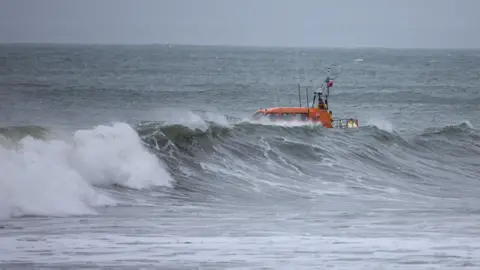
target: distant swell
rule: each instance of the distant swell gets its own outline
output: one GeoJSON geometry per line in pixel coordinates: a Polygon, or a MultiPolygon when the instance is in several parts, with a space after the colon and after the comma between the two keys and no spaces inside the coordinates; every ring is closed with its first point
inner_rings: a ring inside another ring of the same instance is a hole
{"type": "Polygon", "coordinates": [[[427,128],[423,134],[421,135],[425,137],[430,136],[432,136],[438,135],[445,136],[469,135],[473,138],[479,139],[478,133],[475,130],[472,125],[468,122],[462,122],[461,124],[457,125],[451,125],[443,127],[438,128],[427,128]]]}

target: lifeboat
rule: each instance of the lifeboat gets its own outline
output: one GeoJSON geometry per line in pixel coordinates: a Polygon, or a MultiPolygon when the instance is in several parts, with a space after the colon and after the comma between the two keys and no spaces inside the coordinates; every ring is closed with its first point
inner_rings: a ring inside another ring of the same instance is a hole
{"type": "Polygon", "coordinates": [[[295,107],[276,107],[274,108],[269,108],[257,110],[253,117],[254,120],[262,119],[263,118],[267,118],[271,121],[307,121],[321,124],[327,128],[332,128],[332,120],[330,115],[328,111],[324,109],[315,108],[295,107]]]}
{"type": "Polygon", "coordinates": [[[307,107],[301,107],[300,88],[300,84],[298,84],[299,98],[300,107],[284,107],[262,108],[256,111],[252,116],[253,120],[267,119],[274,122],[279,121],[301,121],[321,124],[325,128],[359,128],[358,119],[350,118],[333,118],[331,110],[328,110],[328,99],[331,87],[333,87],[333,81],[328,75],[321,87],[314,92],[314,98],[310,107],[308,104],[308,87],[305,87],[307,95],[307,107]]]}

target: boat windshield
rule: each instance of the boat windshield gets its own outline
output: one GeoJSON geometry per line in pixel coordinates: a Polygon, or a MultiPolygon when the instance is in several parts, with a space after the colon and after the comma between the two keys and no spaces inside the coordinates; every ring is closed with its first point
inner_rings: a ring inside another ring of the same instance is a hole
{"type": "Polygon", "coordinates": [[[308,120],[308,115],[305,113],[281,113],[279,114],[270,114],[269,117],[270,120],[293,121],[303,121],[308,120]]]}

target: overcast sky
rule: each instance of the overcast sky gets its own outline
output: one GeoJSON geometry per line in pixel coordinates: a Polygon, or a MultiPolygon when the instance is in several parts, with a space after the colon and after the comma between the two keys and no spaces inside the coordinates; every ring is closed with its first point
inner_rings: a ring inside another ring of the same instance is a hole
{"type": "Polygon", "coordinates": [[[447,48],[480,48],[480,0],[304,0],[239,0],[235,1],[223,0],[77,0],[0,0],[0,42],[34,42],[103,43],[132,43],[213,44],[273,46],[368,47],[447,48]]]}

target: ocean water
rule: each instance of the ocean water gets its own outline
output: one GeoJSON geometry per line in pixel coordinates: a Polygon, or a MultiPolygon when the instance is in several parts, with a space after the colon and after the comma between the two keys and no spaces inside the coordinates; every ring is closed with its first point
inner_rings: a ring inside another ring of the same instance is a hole
{"type": "Polygon", "coordinates": [[[0,45],[0,269],[446,269],[479,269],[480,262],[480,50],[317,49],[309,48],[260,48],[151,45],[147,46],[41,45],[0,45]],[[297,81],[302,85],[302,105],[306,102],[304,84],[318,87],[325,77],[327,67],[336,80],[328,103],[335,117],[353,117],[359,119],[360,129],[326,129],[312,124],[255,122],[248,119],[257,108],[298,105],[297,81]]]}

